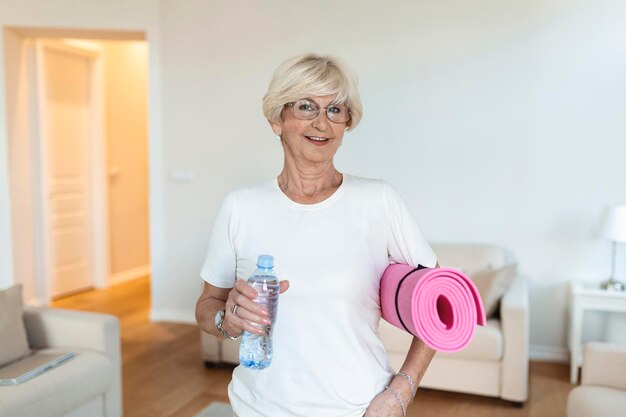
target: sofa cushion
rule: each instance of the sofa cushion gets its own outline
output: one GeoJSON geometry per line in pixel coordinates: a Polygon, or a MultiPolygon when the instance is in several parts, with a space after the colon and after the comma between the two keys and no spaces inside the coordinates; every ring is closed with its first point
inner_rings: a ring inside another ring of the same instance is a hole
{"type": "Polygon", "coordinates": [[[26,332],[23,320],[22,289],[22,285],[17,285],[4,290],[0,290],[0,366],[6,364],[22,357],[28,354],[29,350],[26,332]]]}
{"type": "MultiPolygon", "coordinates": [[[[103,354],[93,351],[76,351],[77,355],[72,359],[49,371],[19,385],[0,387],[0,415],[6,417],[31,417],[47,415],[63,415],[102,394],[110,387],[113,381],[113,367],[110,359],[103,354]]],[[[45,349],[41,352],[60,352],[57,350],[45,349]]]]}
{"type": "Polygon", "coordinates": [[[452,267],[458,269],[471,276],[478,271],[488,269],[496,269],[510,263],[515,263],[514,257],[508,250],[496,245],[468,243],[457,243],[453,244],[447,243],[433,243],[431,246],[435,252],[440,266],[445,267],[452,267]]]}
{"type": "Polygon", "coordinates": [[[486,317],[489,318],[494,316],[497,312],[500,300],[509,288],[515,278],[517,271],[517,264],[509,264],[497,269],[489,269],[480,271],[472,275],[471,278],[478,290],[484,307],[486,317]]]}
{"type": "MultiPolygon", "coordinates": [[[[467,359],[472,359],[488,361],[496,361],[501,360],[503,353],[503,338],[499,319],[491,319],[487,321],[486,326],[476,326],[474,336],[466,348],[458,352],[450,353],[438,352],[437,355],[442,356],[467,359]]],[[[413,336],[409,333],[397,328],[382,319],[379,326],[379,333],[385,347],[386,351],[390,353],[395,352],[408,352],[413,336]]]]}
{"type": "Polygon", "coordinates": [[[626,410],[626,391],[611,388],[595,386],[579,386],[571,390],[568,398],[567,407],[567,417],[617,417],[624,416],[624,410],[626,410]]]}

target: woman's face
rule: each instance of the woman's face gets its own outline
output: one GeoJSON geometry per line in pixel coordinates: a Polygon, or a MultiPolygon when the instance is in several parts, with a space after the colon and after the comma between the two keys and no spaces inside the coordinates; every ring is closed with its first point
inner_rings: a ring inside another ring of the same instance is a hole
{"type": "Polygon", "coordinates": [[[271,123],[273,131],[281,136],[286,159],[291,159],[292,162],[314,164],[322,162],[332,161],[335,154],[342,141],[346,127],[346,123],[334,123],[327,118],[326,107],[332,103],[334,95],[319,97],[308,97],[320,106],[320,111],[316,118],[305,120],[295,117],[293,109],[286,105],[282,112],[282,120],[278,123],[271,123]]]}

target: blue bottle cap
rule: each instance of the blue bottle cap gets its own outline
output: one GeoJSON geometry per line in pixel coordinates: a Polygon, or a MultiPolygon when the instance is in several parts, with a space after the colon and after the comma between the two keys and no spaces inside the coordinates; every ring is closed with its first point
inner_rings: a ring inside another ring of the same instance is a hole
{"type": "Polygon", "coordinates": [[[257,267],[262,268],[273,268],[274,264],[274,261],[273,256],[269,255],[260,255],[257,262],[257,267]]]}

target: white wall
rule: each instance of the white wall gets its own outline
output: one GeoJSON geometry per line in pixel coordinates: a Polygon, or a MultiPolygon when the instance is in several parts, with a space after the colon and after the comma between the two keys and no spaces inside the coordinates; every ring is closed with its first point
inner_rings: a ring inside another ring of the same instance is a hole
{"type": "MultiPolygon", "coordinates": [[[[19,164],[15,161],[29,161],[33,152],[29,139],[30,133],[28,119],[29,108],[28,103],[28,78],[26,54],[26,43],[16,33],[6,30],[4,34],[4,61],[13,65],[6,65],[5,82],[0,88],[5,88],[6,117],[6,123],[0,124],[0,126],[6,126],[7,135],[12,138],[7,147],[7,165],[0,163],[0,171],[7,168],[8,180],[7,186],[0,189],[6,192],[6,196],[0,196],[0,203],[8,202],[11,214],[10,229],[1,227],[0,246],[7,245],[9,250],[0,250],[0,280],[0,287],[8,286],[13,282],[12,278],[16,277],[15,281],[23,284],[23,295],[25,300],[33,299],[35,295],[34,279],[36,272],[34,262],[22,262],[21,255],[28,254],[30,258],[35,251],[34,234],[32,187],[33,174],[30,169],[30,164],[19,164]],[[7,199],[9,190],[11,190],[11,200],[7,199]],[[4,237],[13,238],[7,242],[4,237]],[[33,279],[23,279],[29,276],[33,279]]],[[[5,213],[7,223],[9,213],[5,213]]]]}
{"type": "MultiPolygon", "coordinates": [[[[531,278],[531,340],[534,357],[565,359],[567,284],[572,278],[599,281],[609,272],[609,246],[591,234],[604,206],[626,200],[626,164],[621,163],[626,152],[625,95],[626,3],[615,1],[477,1],[317,2],[305,10],[301,2],[275,1],[253,6],[247,1],[196,1],[162,1],[164,150],[166,171],[193,171],[196,175],[194,183],[165,182],[164,195],[167,231],[168,279],[155,289],[153,304],[156,315],[192,319],[193,303],[201,285],[198,278],[215,210],[223,195],[233,187],[275,176],[281,167],[281,152],[262,116],[260,102],[274,67],[288,56],[307,51],[338,54],[357,70],[365,110],[362,125],[348,135],[337,158],[339,169],[364,176],[385,178],[401,190],[429,238],[435,241],[480,241],[502,243],[518,254],[521,271],[531,278]]],[[[619,274],[626,279],[623,254],[619,274]]]]}
{"type": "MultiPolygon", "coordinates": [[[[7,94],[7,90],[20,88],[17,84],[17,72],[8,71],[5,78],[4,68],[5,42],[0,42],[0,93],[0,288],[8,287],[14,282],[13,273],[13,254],[11,230],[9,187],[9,147],[6,138],[9,129],[7,123],[10,117],[17,117],[16,113],[19,113],[19,108],[13,107],[16,103],[8,103],[5,99],[7,94]],[[11,82],[11,87],[7,87],[5,80],[11,82]],[[10,105],[12,110],[11,114],[8,114],[10,105]]],[[[17,50],[18,44],[12,36],[8,35],[6,43],[6,52],[13,56],[20,54],[17,50]]],[[[4,31],[0,31],[0,40],[4,40],[5,36],[4,31]]]]}

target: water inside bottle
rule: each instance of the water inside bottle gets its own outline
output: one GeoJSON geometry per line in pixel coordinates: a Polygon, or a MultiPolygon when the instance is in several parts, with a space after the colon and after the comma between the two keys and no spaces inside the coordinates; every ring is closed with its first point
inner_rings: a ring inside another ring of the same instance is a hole
{"type": "Polygon", "coordinates": [[[272,330],[275,323],[278,304],[278,297],[280,289],[278,281],[275,276],[261,276],[256,277],[260,282],[250,282],[250,285],[257,290],[258,296],[255,302],[264,306],[269,313],[271,324],[263,326],[258,325],[266,330],[266,334],[262,335],[252,334],[244,331],[240,349],[240,363],[244,366],[253,369],[259,370],[267,368],[271,363],[273,354],[272,335],[272,330]],[[268,281],[263,282],[266,278],[268,281]]]}

